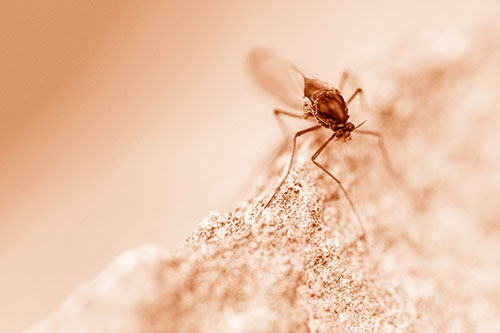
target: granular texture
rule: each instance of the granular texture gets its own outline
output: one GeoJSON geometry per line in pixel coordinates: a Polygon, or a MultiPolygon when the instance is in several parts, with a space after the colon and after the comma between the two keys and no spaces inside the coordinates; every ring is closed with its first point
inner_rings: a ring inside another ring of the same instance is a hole
{"type": "MultiPolygon", "coordinates": [[[[384,134],[397,174],[390,174],[384,167],[376,142],[354,134],[351,142],[334,144],[318,159],[341,180],[361,213],[367,233],[366,241],[359,238],[361,230],[349,204],[336,184],[311,163],[310,156],[328,136],[327,131],[301,138],[292,171],[273,202],[262,212],[262,208],[280,181],[288,162],[291,142],[286,142],[263,172],[268,173],[255,180],[247,201],[229,213],[212,212],[189,236],[184,247],[171,253],[154,246],[145,246],[124,254],[95,280],[83,286],[50,318],[33,328],[33,332],[398,332],[500,332],[500,261],[500,235],[498,199],[500,195],[498,140],[498,110],[492,88],[500,84],[492,44],[459,39],[462,46],[455,53],[415,52],[412,58],[401,59],[383,73],[367,73],[365,91],[372,91],[369,124],[384,134]]],[[[432,46],[424,45],[414,50],[432,50],[432,46]]]]}

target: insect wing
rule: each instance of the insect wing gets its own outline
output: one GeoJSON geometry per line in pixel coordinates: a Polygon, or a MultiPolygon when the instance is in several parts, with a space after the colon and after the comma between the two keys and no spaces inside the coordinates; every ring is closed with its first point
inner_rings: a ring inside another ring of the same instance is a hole
{"type": "Polygon", "coordinates": [[[277,98],[288,106],[298,110],[303,110],[304,100],[303,102],[304,90],[304,75],[294,66],[281,59],[269,51],[262,49],[255,49],[250,54],[248,59],[249,65],[252,75],[258,84],[270,94],[277,98]]]}

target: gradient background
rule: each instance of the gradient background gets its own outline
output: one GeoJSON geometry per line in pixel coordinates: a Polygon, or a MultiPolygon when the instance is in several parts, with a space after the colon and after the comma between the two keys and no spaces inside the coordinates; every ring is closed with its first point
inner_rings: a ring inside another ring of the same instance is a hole
{"type": "Polygon", "coordinates": [[[270,47],[308,72],[335,83],[342,69],[357,70],[383,58],[403,40],[409,41],[423,30],[456,27],[467,30],[495,20],[500,6],[493,2],[426,1],[404,6],[400,1],[296,1],[181,1],[57,1],[4,1],[0,10],[0,332],[18,331],[49,314],[81,283],[93,276],[123,250],[147,242],[156,242],[167,248],[178,248],[196,224],[212,209],[230,209],[243,199],[248,176],[282,136],[270,110],[276,103],[264,97],[250,82],[245,64],[247,52],[256,45],[270,47]]]}

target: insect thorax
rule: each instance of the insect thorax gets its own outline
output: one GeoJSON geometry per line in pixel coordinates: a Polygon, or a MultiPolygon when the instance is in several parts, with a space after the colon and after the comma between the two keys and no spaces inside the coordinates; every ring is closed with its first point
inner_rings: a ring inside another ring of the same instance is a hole
{"type": "Polygon", "coordinates": [[[306,114],[315,117],[319,124],[335,131],[335,127],[341,130],[347,123],[349,116],[346,102],[344,100],[339,90],[332,88],[324,88],[316,91],[308,96],[304,96],[304,107],[306,114]]]}

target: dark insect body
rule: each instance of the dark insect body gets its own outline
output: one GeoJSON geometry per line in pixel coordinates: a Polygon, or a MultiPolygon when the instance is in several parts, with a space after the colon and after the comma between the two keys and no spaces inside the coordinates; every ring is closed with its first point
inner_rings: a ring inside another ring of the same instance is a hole
{"type": "Polygon", "coordinates": [[[294,113],[274,108],[274,114],[278,117],[282,115],[316,121],[315,125],[294,134],[292,152],[287,172],[271,197],[261,211],[265,210],[272,202],[290,173],[294,158],[297,138],[303,135],[317,130],[323,127],[332,131],[332,135],[323,143],[311,157],[312,162],[336,182],[344,194],[357,218],[361,231],[360,239],[365,239],[366,234],[362,220],[356,208],[347,191],[339,180],[320,163],[315,160],[332,140],[350,140],[352,132],[374,136],[378,138],[381,150],[387,167],[391,170],[386,149],[381,136],[379,132],[359,130],[358,129],[364,122],[356,126],[349,121],[348,105],[357,95],[362,93],[362,89],[358,88],[346,102],[342,95],[341,90],[348,75],[344,72],[338,89],[331,87],[325,82],[306,76],[294,66],[278,58],[270,52],[258,49],[252,52],[249,58],[251,68],[255,77],[264,88],[294,109],[301,110],[301,114],[294,113]],[[299,86],[291,87],[291,78],[299,86]]]}

